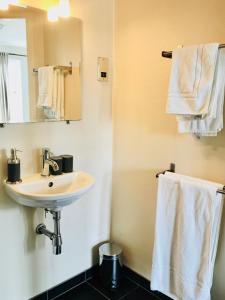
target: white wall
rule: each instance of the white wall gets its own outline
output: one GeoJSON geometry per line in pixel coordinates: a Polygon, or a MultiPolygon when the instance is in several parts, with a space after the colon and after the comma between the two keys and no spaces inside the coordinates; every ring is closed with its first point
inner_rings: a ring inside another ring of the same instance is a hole
{"type": "MultiPolygon", "coordinates": [[[[161,50],[171,50],[181,44],[187,45],[199,43],[216,42],[224,43],[225,37],[225,0],[173,0],[169,1],[145,0],[116,0],[116,28],[115,32],[116,50],[116,69],[115,96],[113,100],[114,152],[113,165],[114,171],[113,175],[112,238],[124,247],[125,264],[150,280],[151,263],[154,235],[156,194],[157,182],[155,175],[158,171],[168,168],[170,162],[176,162],[177,172],[225,183],[225,130],[215,138],[204,138],[197,140],[190,135],[177,134],[176,121],[174,116],[166,115],[165,111],[167,96],[168,82],[171,64],[171,60],[161,57],[161,50]]],[[[225,268],[225,215],[224,213],[216,264],[212,300],[221,300],[225,298],[224,272],[225,268]]]]}
{"type": "Polygon", "coordinates": [[[79,156],[79,168],[92,174],[95,178],[96,184],[93,190],[84,198],[62,211],[62,220],[63,252],[61,256],[53,256],[51,243],[47,238],[35,235],[34,230],[37,224],[43,221],[51,228],[53,219],[49,216],[44,220],[44,210],[27,208],[17,205],[5,195],[2,185],[0,195],[0,236],[1,240],[0,255],[0,299],[9,300],[25,300],[83,271],[92,265],[92,248],[101,241],[108,239],[109,235],[111,187],[112,151],[111,95],[111,83],[101,83],[96,80],[96,62],[98,56],[106,56],[112,58],[112,0],[78,0],[72,1],[74,8],[75,16],[81,19],[83,24],[83,46],[82,85],[82,121],[74,122],[69,126],[64,123],[12,125],[0,130],[0,176],[1,182],[6,176],[6,163],[5,150],[9,151],[10,147],[14,146],[24,151],[21,155],[22,177],[40,170],[39,157],[39,148],[46,146],[50,147],[53,152],[57,154],[69,153],[74,155],[75,161],[75,169],[78,165],[77,158],[79,156]]]}

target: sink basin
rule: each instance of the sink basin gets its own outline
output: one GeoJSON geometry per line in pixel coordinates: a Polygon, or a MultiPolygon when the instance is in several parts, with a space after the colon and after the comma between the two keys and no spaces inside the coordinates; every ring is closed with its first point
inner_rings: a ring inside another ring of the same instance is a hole
{"type": "Polygon", "coordinates": [[[39,173],[34,175],[23,179],[23,182],[18,184],[11,184],[5,183],[6,192],[14,201],[22,205],[39,208],[58,209],[65,206],[70,204],[82,197],[86,193],[90,190],[94,183],[94,180],[92,176],[84,172],[73,172],[71,173],[64,174],[57,176],[42,177],[39,173]]]}

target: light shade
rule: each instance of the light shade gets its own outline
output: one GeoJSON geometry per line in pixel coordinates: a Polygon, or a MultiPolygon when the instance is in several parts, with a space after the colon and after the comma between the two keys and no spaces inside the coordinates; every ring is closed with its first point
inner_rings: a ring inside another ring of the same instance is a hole
{"type": "Polygon", "coordinates": [[[58,12],[60,17],[69,17],[70,15],[70,5],[69,0],[61,0],[59,1],[58,12]]]}
{"type": "Polygon", "coordinates": [[[52,6],[54,7],[50,7],[48,10],[48,19],[50,22],[54,22],[58,21],[58,15],[59,17],[58,11],[58,7],[56,6],[52,6]]]}

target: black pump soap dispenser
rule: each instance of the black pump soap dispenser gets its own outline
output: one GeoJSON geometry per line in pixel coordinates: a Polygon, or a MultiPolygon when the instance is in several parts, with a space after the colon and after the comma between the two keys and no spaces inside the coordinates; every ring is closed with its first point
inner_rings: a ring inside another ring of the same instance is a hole
{"type": "Polygon", "coordinates": [[[22,182],[21,178],[20,177],[20,160],[17,156],[17,152],[21,152],[22,151],[15,149],[17,148],[12,148],[11,151],[11,155],[9,159],[8,160],[8,176],[7,183],[14,184],[22,182]]]}

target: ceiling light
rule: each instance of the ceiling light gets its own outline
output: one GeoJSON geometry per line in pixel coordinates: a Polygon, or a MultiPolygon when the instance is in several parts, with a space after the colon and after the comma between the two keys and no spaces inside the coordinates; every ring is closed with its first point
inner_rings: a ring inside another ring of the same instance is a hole
{"type": "Polygon", "coordinates": [[[52,6],[54,7],[50,7],[48,10],[48,19],[50,22],[54,22],[58,21],[59,14],[58,13],[58,7],[56,6],[52,6]]]}
{"type": "Polygon", "coordinates": [[[11,1],[8,0],[0,0],[0,10],[8,10],[9,6],[9,2],[11,1]]]}
{"type": "Polygon", "coordinates": [[[58,12],[60,17],[69,17],[70,15],[70,5],[69,0],[61,0],[59,1],[58,12]]]}

